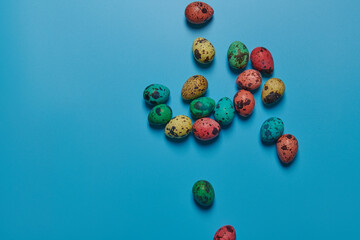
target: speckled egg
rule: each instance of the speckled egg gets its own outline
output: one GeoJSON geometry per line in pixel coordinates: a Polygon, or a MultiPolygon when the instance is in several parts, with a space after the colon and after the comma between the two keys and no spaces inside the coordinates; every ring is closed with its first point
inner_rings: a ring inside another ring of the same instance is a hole
{"type": "Polygon", "coordinates": [[[197,98],[203,95],[206,91],[208,87],[208,83],[206,78],[203,76],[199,75],[195,75],[187,79],[187,80],[184,84],[181,91],[181,95],[184,100],[192,100],[197,98]]]}
{"type": "Polygon", "coordinates": [[[192,122],[190,118],[184,115],[178,115],[169,121],[169,122],[165,127],[165,135],[170,138],[179,139],[180,139],[184,138],[190,134],[192,127],[192,122]]]}
{"type": "Polygon", "coordinates": [[[171,119],[172,117],[172,109],[168,106],[165,104],[160,104],[155,106],[154,106],[149,113],[148,118],[149,123],[152,125],[159,126],[167,124],[171,119]]]}
{"type": "Polygon", "coordinates": [[[238,112],[238,114],[244,117],[248,117],[252,113],[255,106],[255,101],[253,96],[252,93],[246,90],[239,90],[235,95],[233,100],[236,112],[238,112]]]}
{"type": "Polygon", "coordinates": [[[145,88],[145,89],[143,93],[143,96],[146,102],[147,103],[151,105],[156,105],[164,103],[169,99],[170,91],[166,86],[159,84],[152,84],[145,88]]]}
{"type": "Polygon", "coordinates": [[[216,105],[214,111],[214,117],[217,122],[223,126],[227,126],[228,125],[232,122],[235,115],[235,111],[234,107],[233,102],[230,98],[226,97],[224,97],[220,99],[216,105]]]}
{"type": "Polygon", "coordinates": [[[239,88],[250,91],[253,90],[254,90],[260,87],[262,82],[262,77],[260,72],[259,71],[252,69],[248,69],[250,70],[246,70],[237,76],[236,83],[239,88]]]}
{"type": "Polygon", "coordinates": [[[254,68],[259,71],[262,72],[269,74],[272,74],[274,69],[274,63],[273,58],[269,50],[263,47],[256,47],[251,53],[250,58],[253,68],[254,68]]]}
{"type": "Polygon", "coordinates": [[[215,233],[213,240],[235,240],[236,238],[236,233],[234,227],[231,226],[231,225],[227,225],[222,227],[215,233]]]}
{"type": "Polygon", "coordinates": [[[214,11],[212,7],[204,2],[197,1],[191,3],[186,7],[185,12],[186,19],[191,23],[196,24],[202,24],[210,20],[212,17],[214,13],[214,11]]]}
{"type": "Polygon", "coordinates": [[[219,123],[214,120],[210,118],[203,118],[196,120],[192,128],[193,134],[196,138],[200,140],[205,141],[211,140],[215,138],[219,135],[221,129],[219,123]]]}
{"type": "Polygon", "coordinates": [[[230,45],[228,49],[227,56],[229,64],[232,68],[239,69],[246,67],[247,63],[248,65],[249,57],[249,52],[246,46],[246,45],[239,41],[235,41],[230,45]]]}
{"type": "Polygon", "coordinates": [[[294,135],[289,134],[285,134],[279,138],[276,145],[277,151],[278,156],[281,162],[285,164],[288,164],[292,162],[296,156],[298,149],[298,142],[294,135]]]}
{"type": "Polygon", "coordinates": [[[277,78],[270,78],[264,85],[262,91],[262,100],[264,104],[266,104],[270,105],[275,103],[279,101],[283,95],[285,91],[285,85],[282,80],[281,80],[277,78]]]}
{"type": "Polygon", "coordinates": [[[201,181],[198,181],[194,184],[192,189],[194,200],[201,206],[206,208],[211,206],[213,204],[215,196],[215,194],[214,190],[212,186],[209,182],[204,180],[199,180],[201,181]]]}
{"type": "Polygon", "coordinates": [[[198,37],[200,38],[196,38],[193,43],[192,49],[194,57],[199,63],[207,64],[213,61],[213,59],[215,55],[215,50],[211,42],[204,38],[198,37]]]}
{"type": "Polygon", "coordinates": [[[210,116],[213,111],[215,107],[215,101],[212,99],[208,97],[201,97],[194,100],[190,103],[190,111],[193,117],[198,118],[200,118],[210,116]]]}
{"type": "Polygon", "coordinates": [[[262,124],[260,132],[261,139],[265,144],[275,143],[279,137],[283,134],[284,129],[284,125],[283,121],[279,118],[275,117],[272,117],[268,119],[262,124]]]}

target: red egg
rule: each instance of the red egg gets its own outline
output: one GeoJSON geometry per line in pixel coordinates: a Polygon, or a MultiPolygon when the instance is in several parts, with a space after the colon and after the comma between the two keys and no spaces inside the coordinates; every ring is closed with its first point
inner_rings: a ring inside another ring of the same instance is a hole
{"type": "Polygon", "coordinates": [[[274,63],[273,58],[269,50],[263,47],[256,47],[251,53],[250,58],[253,68],[254,68],[259,71],[262,72],[269,74],[273,74],[272,73],[274,69],[274,63]]]}
{"type": "Polygon", "coordinates": [[[238,87],[245,90],[254,90],[260,87],[262,82],[262,77],[259,71],[252,69],[248,69],[250,70],[246,70],[240,74],[239,75],[237,78],[236,82],[238,87]]]}
{"type": "Polygon", "coordinates": [[[287,164],[291,163],[294,159],[297,153],[298,149],[298,142],[294,135],[288,134],[284,134],[286,135],[282,135],[277,141],[276,147],[278,156],[282,163],[287,164]]]}
{"type": "Polygon", "coordinates": [[[210,118],[199,118],[193,125],[192,130],[195,137],[200,140],[205,141],[211,140],[215,138],[219,135],[221,129],[219,123],[218,123],[214,120],[210,118]]]}
{"type": "Polygon", "coordinates": [[[190,23],[197,24],[202,24],[210,20],[213,15],[214,11],[212,7],[204,2],[196,1],[197,2],[193,2],[188,5],[185,10],[185,15],[187,19],[190,23]]]}
{"type": "Polygon", "coordinates": [[[240,90],[235,94],[234,99],[234,103],[235,109],[241,116],[246,117],[250,115],[252,113],[255,106],[255,101],[253,96],[252,93],[246,90],[240,90]]]}
{"type": "Polygon", "coordinates": [[[222,227],[216,232],[214,237],[213,240],[235,240],[236,238],[236,233],[234,228],[230,225],[227,225],[222,227]]]}

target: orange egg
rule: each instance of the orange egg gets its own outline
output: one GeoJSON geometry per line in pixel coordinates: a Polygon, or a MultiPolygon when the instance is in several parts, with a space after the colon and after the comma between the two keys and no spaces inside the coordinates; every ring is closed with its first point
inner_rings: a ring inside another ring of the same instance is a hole
{"type": "Polygon", "coordinates": [[[276,145],[277,151],[278,156],[282,163],[287,164],[291,163],[294,159],[297,153],[298,149],[298,142],[294,135],[288,134],[284,134],[286,135],[282,135],[278,140],[276,145]]]}
{"type": "Polygon", "coordinates": [[[248,117],[252,112],[255,106],[255,101],[253,96],[252,93],[246,90],[239,90],[235,95],[233,100],[234,102],[235,109],[240,115],[244,117],[248,117]]]}

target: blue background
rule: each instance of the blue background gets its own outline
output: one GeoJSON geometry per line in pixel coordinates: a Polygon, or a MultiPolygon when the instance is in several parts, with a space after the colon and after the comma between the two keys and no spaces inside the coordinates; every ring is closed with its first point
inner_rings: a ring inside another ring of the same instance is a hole
{"type": "Polygon", "coordinates": [[[215,10],[214,18],[204,28],[196,29],[188,25],[184,16],[184,10],[189,1],[149,0],[69,0],[61,1],[39,0],[4,0],[0,5],[0,240],[41,239],[211,239],[218,228],[229,223],[234,226],[240,239],[360,239],[360,160],[359,66],[360,54],[359,2],[354,0],[302,0],[207,1],[215,10]],[[267,47],[272,53],[275,61],[274,77],[282,78],[286,85],[286,95],[276,107],[266,109],[261,102],[261,90],[254,93],[256,105],[253,115],[247,120],[236,118],[231,127],[222,131],[218,140],[209,145],[200,144],[191,136],[181,144],[168,141],[161,130],[149,128],[147,120],[148,109],[142,98],[143,88],[152,83],[161,83],[171,88],[170,104],[175,115],[189,114],[188,105],[182,102],[180,95],[181,88],[186,79],[195,74],[203,74],[209,81],[208,95],[216,100],[226,96],[232,98],[237,90],[235,83],[237,74],[229,69],[226,57],[227,48],[235,39],[244,42],[250,50],[259,46],[267,47]],[[262,146],[258,132],[263,121],[272,116],[279,116],[285,123],[285,132],[294,134],[299,139],[299,153],[291,167],[283,167],[277,158],[275,146],[262,146]],[[207,211],[197,208],[192,199],[191,190],[193,183],[200,179],[207,179],[213,184],[216,194],[215,205],[207,211]],[[215,60],[210,67],[204,68],[195,63],[191,50],[193,40],[200,36],[209,39],[216,48],[215,60]]]}

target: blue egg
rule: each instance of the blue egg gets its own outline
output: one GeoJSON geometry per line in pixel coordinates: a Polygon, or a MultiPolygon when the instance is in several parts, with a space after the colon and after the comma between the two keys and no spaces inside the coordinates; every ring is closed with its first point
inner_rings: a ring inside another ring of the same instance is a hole
{"type": "Polygon", "coordinates": [[[214,117],[217,122],[223,126],[225,126],[231,124],[235,115],[235,109],[234,111],[233,101],[227,97],[224,97],[220,99],[216,105],[214,112],[214,117]]]}
{"type": "Polygon", "coordinates": [[[284,130],[284,125],[283,121],[279,118],[275,117],[272,117],[268,119],[262,124],[260,132],[261,139],[265,144],[275,143],[279,137],[283,134],[284,130]]]}

